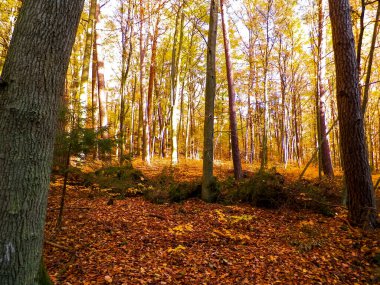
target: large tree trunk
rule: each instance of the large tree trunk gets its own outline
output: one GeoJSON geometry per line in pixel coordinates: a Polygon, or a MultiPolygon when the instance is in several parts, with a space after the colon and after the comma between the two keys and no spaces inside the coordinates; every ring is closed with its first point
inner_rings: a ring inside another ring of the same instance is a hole
{"type": "Polygon", "coordinates": [[[208,38],[207,49],[207,69],[206,80],[205,103],[204,132],[203,168],[202,194],[202,198],[204,201],[211,202],[215,199],[213,191],[213,185],[215,182],[213,175],[213,163],[214,149],[213,145],[214,133],[214,108],[216,89],[216,45],[217,33],[218,11],[218,4],[216,0],[211,0],[210,9],[210,14],[208,38]]]}
{"type": "Polygon", "coordinates": [[[224,0],[220,0],[221,10],[221,18],[223,30],[223,34],[225,54],[227,75],[228,88],[229,104],[229,115],[231,136],[232,156],[233,160],[234,172],[234,176],[237,180],[242,178],[242,170],[238,138],[236,117],[235,100],[236,95],[235,92],[232,65],[230,55],[230,45],[228,23],[228,15],[226,11],[226,5],[224,4],[224,0]]]}
{"type": "Polygon", "coordinates": [[[37,277],[41,260],[48,191],[58,107],[64,92],[65,77],[79,19],[83,5],[83,0],[49,1],[39,1],[25,0],[23,4],[15,28],[3,72],[2,77],[9,85],[0,88],[0,254],[0,285],[30,285],[39,284],[37,277]]]}
{"type": "Polygon", "coordinates": [[[350,6],[348,0],[329,0],[330,11],[330,15],[332,26],[333,44],[335,60],[338,114],[341,142],[341,151],[347,191],[347,202],[349,213],[349,219],[351,223],[361,226],[374,227],[376,224],[376,204],[365,142],[364,126],[360,103],[359,77],[355,52],[355,46],[350,14],[350,6]]]}

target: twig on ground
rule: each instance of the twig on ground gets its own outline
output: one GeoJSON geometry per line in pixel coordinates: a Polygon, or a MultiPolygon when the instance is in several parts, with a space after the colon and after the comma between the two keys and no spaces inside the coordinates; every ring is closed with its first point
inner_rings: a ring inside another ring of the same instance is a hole
{"type": "Polygon", "coordinates": [[[157,218],[161,220],[166,220],[166,218],[162,216],[154,214],[148,214],[149,217],[153,217],[157,218]]]}
{"type": "Polygon", "coordinates": [[[74,249],[72,249],[68,247],[63,246],[59,244],[49,241],[45,240],[45,243],[57,248],[58,248],[65,251],[69,252],[73,254],[75,254],[75,253],[74,249]]]}

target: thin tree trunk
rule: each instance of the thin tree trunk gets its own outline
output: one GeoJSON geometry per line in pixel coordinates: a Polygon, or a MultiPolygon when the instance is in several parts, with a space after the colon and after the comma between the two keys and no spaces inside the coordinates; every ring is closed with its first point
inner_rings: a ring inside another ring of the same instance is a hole
{"type": "Polygon", "coordinates": [[[184,18],[183,7],[182,3],[177,12],[172,53],[171,74],[171,131],[172,135],[171,139],[172,143],[171,159],[171,163],[174,165],[178,164],[178,129],[180,117],[179,100],[179,92],[180,90],[179,81],[181,58],[181,53],[183,41],[184,18]],[[179,32],[178,52],[177,50],[178,32],[179,32]]]}
{"type": "Polygon", "coordinates": [[[361,57],[362,47],[364,35],[365,28],[364,21],[365,17],[366,5],[365,0],[361,0],[361,7],[360,20],[359,18],[360,23],[360,27],[358,40],[357,44],[356,55],[357,65],[359,76],[360,78],[361,68],[361,57]]]}
{"type": "Polygon", "coordinates": [[[376,45],[379,26],[380,14],[380,1],[377,1],[378,5],[374,24],[374,28],[372,38],[371,45],[368,58],[368,63],[366,75],[363,95],[362,106],[362,112],[364,118],[369,98],[370,82],[373,62],[375,49],[376,45]]]}
{"type": "MultiPolygon", "coordinates": [[[[95,131],[98,129],[98,122],[97,124],[98,119],[97,112],[96,112],[98,107],[97,92],[97,59],[98,61],[96,44],[94,39],[92,48],[93,50],[92,64],[91,87],[91,129],[95,131]]],[[[93,159],[97,158],[98,154],[98,150],[96,145],[93,152],[93,159]]]]}
{"type": "Polygon", "coordinates": [[[134,82],[132,91],[131,110],[130,130],[129,152],[129,153],[132,158],[134,155],[134,148],[135,138],[134,140],[135,134],[135,122],[136,118],[135,111],[136,97],[137,79],[137,75],[135,74],[134,78],[134,82]]]}
{"type": "Polygon", "coordinates": [[[236,97],[234,85],[233,70],[231,61],[230,50],[229,29],[228,20],[228,16],[224,2],[226,0],[220,0],[221,10],[221,19],[222,23],[224,44],[226,65],[227,75],[228,88],[229,104],[229,114],[231,137],[232,155],[234,170],[234,176],[236,180],[242,179],[242,170],[238,138],[237,129],[236,113],[235,104],[236,97]]]}
{"type": "Polygon", "coordinates": [[[140,25],[139,37],[140,59],[139,63],[140,67],[140,118],[142,125],[142,160],[149,164],[150,164],[150,154],[148,138],[149,134],[147,133],[149,130],[148,120],[147,99],[147,95],[145,91],[144,85],[145,69],[145,56],[146,48],[144,42],[144,37],[143,33],[145,18],[145,13],[144,0],[140,0],[140,19],[139,17],[140,25]]]}
{"type": "Polygon", "coordinates": [[[326,133],[326,114],[325,110],[327,89],[325,87],[325,71],[326,67],[325,52],[326,46],[325,33],[326,25],[324,21],[324,4],[323,0],[318,0],[318,28],[317,51],[317,118],[318,145],[322,145],[319,148],[319,157],[320,165],[319,169],[323,171],[326,176],[330,177],[334,176],[333,168],[331,158],[331,153],[328,139],[326,133]]]}
{"type": "Polygon", "coordinates": [[[97,59],[97,63],[96,68],[97,66],[98,98],[98,104],[99,108],[98,112],[99,116],[99,127],[102,140],[108,138],[108,129],[107,131],[108,126],[107,103],[107,96],[105,88],[104,65],[104,54],[102,44],[102,38],[98,30],[100,22],[100,6],[101,5],[97,4],[96,11],[96,20],[95,37],[96,53],[97,59]]]}
{"type": "Polygon", "coordinates": [[[264,114],[263,133],[262,146],[261,161],[261,165],[260,169],[263,170],[267,168],[268,160],[268,136],[270,124],[269,109],[268,81],[269,65],[269,59],[271,48],[269,48],[270,42],[269,31],[270,27],[269,24],[270,11],[272,10],[273,0],[269,0],[267,4],[266,25],[266,31],[265,29],[266,36],[266,40],[265,45],[266,43],[264,54],[264,68],[263,73],[264,80],[263,78],[264,90],[264,114]]]}
{"type": "Polygon", "coordinates": [[[90,70],[91,55],[94,35],[93,31],[94,27],[94,21],[96,14],[96,0],[90,0],[90,8],[88,16],[88,20],[86,30],[85,46],[84,51],[82,62],[82,71],[80,80],[79,95],[81,101],[87,100],[86,117],[86,127],[91,128],[91,123],[92,117],[90,111],[92,107],[92,98],[91,93],[88,92],[89,68],[90,70]]]}
{"type": "Polygon", "coordinates": [[[148,145],[147,153],[148,152],[147,156],[151,157],[151,149],[154,153],[154,148],[152,142],[152,137],[151,129],[153,121],[152,104],[153,106],[153,90],[155,79],[156,73],[156,69],[157,61],[156,63],[157,53],[157,44],[159,33],[160,15],[157,15],[156,22],[154,28],[154,33],[152,43],[152,49],[150,66],[149,77],[148,88],[147,103],[147,126],[145,131],[146,133],[146,142],[148,145]]]}
{"type": "Polygon", "coordinates": [[[126,114],[125,105],[125,93],[126,85],[129,74],[130,66],[133,50],[133,45],[132,38],[133,34],[132,15],[134,7],[131,4],[130,0],[128,4],[127,22],[124,24],[124,2],[121,3],[121,21],[122,43],[122,70],[121,74],[120,95],[120,108],[119,137],[120,141],[119,146],[119,159],[120,165],[123,161],[124,154],[125,136],[125,118],[126,114]]]}

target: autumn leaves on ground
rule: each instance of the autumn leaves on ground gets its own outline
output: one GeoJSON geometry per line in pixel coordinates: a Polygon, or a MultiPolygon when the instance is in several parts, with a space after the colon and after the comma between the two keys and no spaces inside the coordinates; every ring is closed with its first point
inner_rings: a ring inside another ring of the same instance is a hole
{"type": "MultiPolygon", "coordinates": [[[[49,201],[44,255],[48,270],[55,284],[364,284],[377,284],[380,280],[380,230],[369,232],[350,227],[346,220],[346,211],[334,198],[339,190],[339,182],[310,182],[306,180],[295,182],[296,175],[274,173],[283,186],[281,191],[293,192],[282,203],[271,207],[256,207],[249,203],[237,203],[235,189],[245,189],[229,178],[232,174],[230,165],[221,164],[214,169],[220,181],[221,203],[208,204],[195,197],[183,200],[178,203],[165,201],[165,190],[169,196],[179,189],[173,185],[187,185],[201,180],[201,161],[189,161],[171,170],[168,162],[160,160],[148,167],[136,160],[129,171],[124,168],[110,167],[93,172],[95,166],[87,166],[70,171],[62,228],[58,231],[56,226],[64,176],[53,175],[49,201]],[[314,199],[310,191],[324,186],[325,200],[314,199]],[[310,192],[297,189],[296,182],[310,192]],[[126,173],[114,172],[109,170],[122,169],[126,173]]],[[[245,181],[251,180],[255,170],[247,166],[245,181]]],[[[274,186],[274,180],[266,185],[274,186]]]]}

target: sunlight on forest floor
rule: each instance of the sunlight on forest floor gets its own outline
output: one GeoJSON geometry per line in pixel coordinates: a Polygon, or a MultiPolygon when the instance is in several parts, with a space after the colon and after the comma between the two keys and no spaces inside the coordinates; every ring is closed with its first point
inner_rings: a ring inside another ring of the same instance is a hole
{"type": "MultiPolygon", "coordinates": [[[[357,284],[375,284],[380,281],[380,230],[369,232],[353,228],[347,222],[345,209],[337,206],[335,216],[327,217],[302,208],[298,211],[284,207],[274,210],[256,208],[246,204],[229,205],[209,204],[193,198],[181,203],[152,204],[141,197],[132,197],[110,202],[110,197],[89,195],[93,186],[82,185],[74,175],[69,181],[62,230],[56,232],[55,227],[63,181],[63,177],[57,176],[51,187],[46,228],[45,259],[49,273],[56,284],[205,284],[357,284]]],[[[200,180],[203,161],[184,160],[172,171],[177,182],[200,180]]],[[[164,169],[170,168],[170,160],[156,160],[148,167],[140,159],[132,162],[135,168],[141,170],[148,181],[156,179],[164,169]]],[[[233,175],[232,163],[216,162],[215,173],[221,181],[233,175]]],[[[284,170],[278,167],[279,172],[284,173],[287,180],[297,179],[302,169],[284,170]]],[[[85,171],[90,172],[102,166],[95,163],[81,167],[85,171]]],[[[243,165],[249,175],[258,169],[258,165],[243,165]]],[[[312,168],[308,171],[307,178],[316,177],[318,172],[312,168]]]]}

